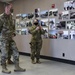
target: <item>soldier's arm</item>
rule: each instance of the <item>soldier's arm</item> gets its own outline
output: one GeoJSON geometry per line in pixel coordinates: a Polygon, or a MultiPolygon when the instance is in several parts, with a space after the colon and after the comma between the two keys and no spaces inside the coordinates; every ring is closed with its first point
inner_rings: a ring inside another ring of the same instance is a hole
{"type": "Polygon", "coordinates": [[[33,35],[36,34],[37,30],[33,27],[29,30],[29,33],[33,35]]]}
{"type": "Polygon", "coordinates": [[[15,25],[15,21],[16,20],[12,19],[13,27],[13,35],[16,36],[16,30],[15,25]]]}
{"type": "Polygon", "coordinates": [[[43,29],[41,29],[41,34],[45,34],[46,31],[43,29]]]}
{"type": "Polygon", "coordinates": [[[1,32],[1,31],[3,27],[3,23],[1,19],[0,20],[0,34],[1,32]]]}

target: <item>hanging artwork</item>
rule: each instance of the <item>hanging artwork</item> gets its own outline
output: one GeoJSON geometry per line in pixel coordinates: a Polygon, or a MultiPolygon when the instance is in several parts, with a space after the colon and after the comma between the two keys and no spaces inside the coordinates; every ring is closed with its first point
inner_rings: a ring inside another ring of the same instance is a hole
{"type": "Polygon", "coordinates": [[[68,1],[64,2],[64,10],[74,10],[75,8],[75,0],[70,0],[72,1],[68,1]]]}
{"type": "Polygon", "coordinates": [[[50,17],[54,17],[58,16],[58,9],[52,9],[50,10],[49,11],[49,15],[50,17]]]}

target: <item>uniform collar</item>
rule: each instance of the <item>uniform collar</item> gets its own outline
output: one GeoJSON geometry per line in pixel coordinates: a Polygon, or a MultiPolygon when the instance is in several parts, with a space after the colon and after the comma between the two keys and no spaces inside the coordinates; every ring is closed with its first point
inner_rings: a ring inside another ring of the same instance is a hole
{"type": "Polygon", "coordinates": [[[11,15],[12,14],[8,15],[4,13],[5,14],[3,14],[5,18],[9,18],[11,15]]]}

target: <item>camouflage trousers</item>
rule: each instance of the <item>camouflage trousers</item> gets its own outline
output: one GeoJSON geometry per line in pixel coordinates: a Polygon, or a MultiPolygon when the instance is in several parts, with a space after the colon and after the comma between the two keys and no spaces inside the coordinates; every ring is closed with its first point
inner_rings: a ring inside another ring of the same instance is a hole
{"type": "Polygon", "coordinates": [[[10,60],[13,53],[13,52],[10,48],[8,51],[8,60],[10,60]]]}
{"type": "Polygon", "coordinates": [[[19,54],[18,50],[16,46],[16,44],[12,38],[8,39],[4,39],[4,37],[1,41],[1,63],[2,65],[6,65],[6,61],[8,58],[8,51],[11,50],[13,51],[13,58],[14,64],[20,63],[19,62],[19,54]]]}
{"type": "Polygon", "coordinates": [[[32,42],[30,43],[31,53],[31,59],[34,60],[35,56],[37,60],[38,59],[40,58],[40,51],[42,47],[42,42],[32,42]]]}

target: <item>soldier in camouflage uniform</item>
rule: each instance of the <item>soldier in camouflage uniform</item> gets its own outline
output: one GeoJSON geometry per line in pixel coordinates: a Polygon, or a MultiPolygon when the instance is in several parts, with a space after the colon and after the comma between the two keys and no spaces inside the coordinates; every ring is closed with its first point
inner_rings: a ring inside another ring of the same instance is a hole
{"type": "Polygon", "coordinates": [[[16,44],[13,39],[13,38],[15,35],[15,24],[14,26],[11,13],[12,11],[12,5],[11,4],[7,4],[5,8],[5,12],[3,14],[0,18],[0,30],[2,38],[1,41],[1,46],[2,44],[1,49],[1,57],[2,71],[4,73],[8,73],[8,74],[12,72],[8,70],[6,66],[6,61],[8,58],[8,53],[9,49],[13,51],[13,59],[15,66],[15,70],[13,71],[18,72],[24,72],[25,70],[26,69],[22,69],[19,65],[19,54],[18,50],[16,46],[16,44]]]}
{"type": "Polygon", "coordinates": [[[40,63],[39,59],[40,57],[40,51],[42,47],[42,39],[41,35],[44,34],[45,34],[45,30],[43,30],[41,26],[40,27],[37,19],[34,20],[34,25],[30,28],[29,32],[32,36],[30,44],[31,50],[31,56],[32,62],[33,64],[40,63]],[[36,60],[35,62],[35,58],[36,56],[36,60]]]}

